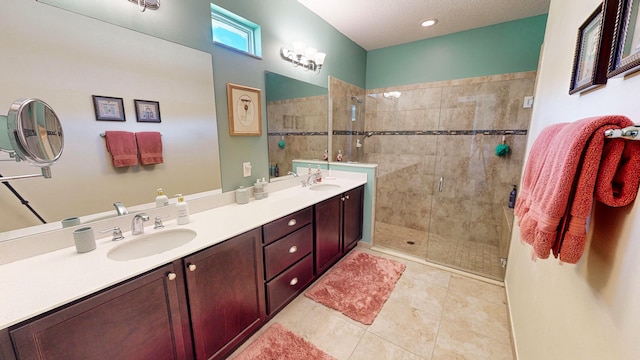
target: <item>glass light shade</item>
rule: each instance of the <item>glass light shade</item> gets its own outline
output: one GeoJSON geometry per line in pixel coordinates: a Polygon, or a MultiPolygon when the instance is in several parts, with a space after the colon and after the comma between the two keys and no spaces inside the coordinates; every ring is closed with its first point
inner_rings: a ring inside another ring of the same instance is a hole
{"type": "Polygon", "coordinates": [[[312,60],[315,59],[315,56],[317,52],[317,49],[315,48],[306,48],[305,52],[305,56],[308,60],[312,60]]]}
{"type": "Polygon", "coordinates": [[[324,64],[325,59],[326,55],[326,53],[319,52],[315,54],[315,60],[316,64],[320,66],[324,64]]]}
{"type": "Polygon", "coordinates": [[[305,50],[305,43],[301,41],[294,41],[292,44],[293,48],[293,52],[298,56],[302,56],[304,54],[305,50]]]}

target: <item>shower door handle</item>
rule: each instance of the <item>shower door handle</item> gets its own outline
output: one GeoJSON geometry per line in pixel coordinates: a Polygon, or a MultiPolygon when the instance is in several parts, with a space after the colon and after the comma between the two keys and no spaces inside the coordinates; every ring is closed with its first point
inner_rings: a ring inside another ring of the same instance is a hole
{"type": "Polygon", "coordinates": [[[440,177],[439,184],[439,192],[442,192],[443,191],[444,177],[440,177]]]}

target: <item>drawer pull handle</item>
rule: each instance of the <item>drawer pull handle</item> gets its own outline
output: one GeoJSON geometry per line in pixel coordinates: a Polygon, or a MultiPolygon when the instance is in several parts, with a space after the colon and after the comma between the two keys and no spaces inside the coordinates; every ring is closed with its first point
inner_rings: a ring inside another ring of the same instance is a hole
{"type": "Polygon", "coordinates": [[[188,264],[188,269],[192,272],[196,270],[197,268],[195,264],[188,264]]]}
{"type": "Polygon", "coordinates": [[[295,253],[296,251],[297,253],[298,248],[297,250],[297,246],[292,246],[289,250],[288,252],[291,254],[295,253]]]}
{"type": "Polygon", "coordinates": [[[298,277],[294,278],[288,283],[292,286],[296,285],[298,282],[298,278],[296,278],[298,277]]]}
{"type": "Polygon", "coordinates": [[[298,223],[297,222],[295,219],[291,219],[290,221],[289,219],[288,226],[294,226],[298,223]]]}
{"type": "Polygon", "coordinates": [[[167,278],[171,281],[175,280],[176,278],[176,274],[172,272],[171,272],[167,274],[167,278]]]}

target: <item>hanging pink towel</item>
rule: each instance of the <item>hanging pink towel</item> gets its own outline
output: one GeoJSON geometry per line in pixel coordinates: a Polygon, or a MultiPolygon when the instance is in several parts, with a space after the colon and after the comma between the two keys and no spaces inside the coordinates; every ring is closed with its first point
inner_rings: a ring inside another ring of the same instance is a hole
{"type": "Polygon", "coordinates": [[[578,262],[584,250],[586,239],[586,224],[592,208],[594,197],[608,206],[624,206],[633,201],[637,194],[640,171],[640,143],[622,139],[605,139],[604,134],[605,130],[623,128],[634,124],[624,116],[613,115],[588,118],[570,123],[554,124],[544,129],[536,140],[530,152],[515,209],[523,241],[532,245],[536,256],[540,258],[548,258],[551,252],[563,262],[572,263],[578,262]]]}
{"type": "Polygon", "coordinates": [[[138,150],[140,157],[141,164],[146,165],[159,164],[163,163],[162,146],[162,137],[160,132],[139,132],[134,135],[136,135],[138,150]]]}
{"type": "Polygon", "coordinates": [[[119,131],[106,131],[105,136],[106,146],[112,157],[112,162],[114,167],[125,167],[138,165],[138,155],[135,136],[133,132],[119,131]]]}

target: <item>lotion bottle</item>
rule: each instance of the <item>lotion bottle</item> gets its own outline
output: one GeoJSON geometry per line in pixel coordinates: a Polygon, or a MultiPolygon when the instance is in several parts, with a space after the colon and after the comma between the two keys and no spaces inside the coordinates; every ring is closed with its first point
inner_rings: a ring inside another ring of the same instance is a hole
{"type": "Polygon", "coordinates": [[[156,205],[156,207],[161,207],[169,205],[169,201],[167,196],[164,193],[162,188],[158,188],[157,191],[157,195],[155,199],[156,205]]]}
{"type": "Polygon", "coordinates": [[[176,196],[178,197],[178,201],[176,205],[177,213],[177,224],[180,225],[188,224],[190,222],[189,213],[189,209],[188,205],[184,200],[184,198],[182,194],[177,194],[176,196]]]}

